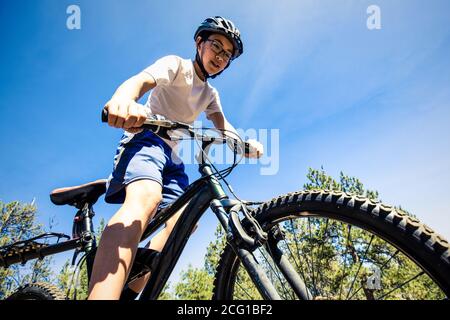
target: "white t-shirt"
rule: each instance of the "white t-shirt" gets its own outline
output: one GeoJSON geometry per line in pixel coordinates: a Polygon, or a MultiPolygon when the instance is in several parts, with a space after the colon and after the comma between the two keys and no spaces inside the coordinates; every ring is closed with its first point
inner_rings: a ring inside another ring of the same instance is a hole
{"type": "Polygon", "coordinates": [[[192,124],[201,112],[205,112],[207,116],[216,112],[222,112],[218,91],[207,82],[203,82],[198,76],[195,71],[193,63],[190,59],[183,59],[174,55],[169,55],[158,60],[143,71],[152,76],[156,83],[156,87],[152,91],[147,101],[146,106],[150,109],[152,114],[160,114],[170,120],[192,124]]]}
{"type": "MultiPolygon", "coordinates": [[[[150,109],[152,114],[159,114],[170,120],[192,124],[201,112],[205,112],[207,116],[216,112],[222,112],[218,91],[207,82],[203,82],[196,73],[192,61],[188,59],[183,59],[174,55],[169,55],[158,60],[143,71],[151,75],[156,82],[156,86],[151,92],[145,106],[150,109]]],[[[172,148],[174,152],[177,152],[178,142],[162,138],[172,148]]],[[[127,131],[123,133],[127,137],[125,141],[129,141],[133,138],[134,134],[127,131]]]]}

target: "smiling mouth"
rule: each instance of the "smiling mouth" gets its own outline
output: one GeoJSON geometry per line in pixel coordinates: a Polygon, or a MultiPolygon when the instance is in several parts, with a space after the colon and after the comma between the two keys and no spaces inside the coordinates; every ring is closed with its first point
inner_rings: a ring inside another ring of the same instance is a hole
{"type": "Polygon", "coordinates": [[[220,67],[220,66],[215,63],[212,61],[211,60],[211,64],[217,69],[221,68],[220,67]]]}

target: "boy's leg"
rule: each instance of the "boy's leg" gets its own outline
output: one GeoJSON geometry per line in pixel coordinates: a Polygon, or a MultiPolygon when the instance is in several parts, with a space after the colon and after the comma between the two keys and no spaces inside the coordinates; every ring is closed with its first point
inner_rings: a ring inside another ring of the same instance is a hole
{"type": "MultiPolygon", "coordinates": [[[[167,221],[165,228],[160,231],[153,237],[149,243],[147,243],[146,248],[152,249],[161,252],[169,237],[175,225],[181,214],[181,211],[186,207],[184,206],[180,211],[167,221]]],[[[128,284],[128,288],[132,290],[137,294],[143,289],[145,285],[148,281],[150,277],[150,272],[145,275],[139,278],[128,284]]],[[[193,234],[199,225],[197,224],[192,232],[193,234]]]]}
{"type": "MultiPolygon", "coordinates": [[[[156,234],[146,246],[146,248],[152,249],[161,252],[171,233],[175,224],[178,219],[180,214],[178,214],[167,221],[165,228],[164,228],[156,234]]],[[[142,290],[149,279],[151,273],[147,273],[147,274],[137,279],[130,283],[129,282],[128,288],[132,290],[137,294],[142,290]]]]}
{"type": "Polygon", "coordinates": [[[149,221],[153,216],[160,201],[162,189],[160,183],[146,179],[133,182],[126,186],[126,196],[124,204],[110,220],[102,235],[95,259],[90,284],[88,299],[100,299],[104,300],[115,299],[119,299],[125,282],[127,278],[136,253],[138,244],[143,233],[149,221]]]}
{"type": "MultiPolygon", "coordinates": [[[[166,165],[168,169],[167,173],[163,177],[163,182],[164,186],[162,191],[164,196],[165,203],[169,203],[174,201],[183,194],[185,189],[188,187],[189,183],[188,177],[184,171],[184,166],[181,162],[181,158],[177,163],[172,162],[172,157],[175,156],[171,153],[166,155],[171,159],[166,165]]],[[[166,227],[153,237],[150,243],[148,243],[146,247],[160,252],[162,251],[169,237],[172,232],[177,221],[188,204],[186,204],[166,222],[166,227]]],[[[147,274],[139,278],[128,284],[127,294],[132,297],[140,292],[148,281],[150,277],[150,273],[147,274]]],[[[196,230],[197,226],[196,226],[192,232],[196,230]]]]}

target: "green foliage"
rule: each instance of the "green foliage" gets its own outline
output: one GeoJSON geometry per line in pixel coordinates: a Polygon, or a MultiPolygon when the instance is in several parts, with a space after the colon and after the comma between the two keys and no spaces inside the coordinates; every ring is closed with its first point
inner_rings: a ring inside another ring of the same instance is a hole
{"type": "Polygon", "coordinates": [[[362,196],[364,196],[372,200],[377,200],[379,195],[377,191],[367,190],[364,187],[363,183],[357,178],[346,175],[342,172],[340,172],[340,177],[339,182],[332,178],[331,176],[327,175],[322,166],[320,170],[309,168],[308,170],[307,177],[309,181],[302,186],[306,190],[318,189],[325,190],[341,191],[349,193],[353,193],[362,196]]]}
{"type": "Polygon", "coordinates": [[[212,295],[212,291],[213,277],[206,270],[194,268],[189,264],[188,270],[183,272],[181,277],[181,281],[175,285],[175,298],[185,300],[206,300],[211,299],[212,295]]]}
{"type": "MultiPolygon", "coordinates": [[[[17,201],[6,203],[0,201],[0,247],[31,238],[44,233],[43,226],[35,222],[37,207],[32,203],[21,203],[17,201]]],[[[0,300],[8,296],[20,286],[32,282],[50,281],[52,274],[50,267],[51,259],[49,256],[41,260],[36,260],[29,262],[24,266],[17,264],[13,265],[6,269],[0,267],[0,300]]]]}
{"type": "Polygon", "coordinates": [[[206,300],[211,299],[215,272],[222,252],[226,244],[226,240],[224,232],[221,226],[218,225],[215,232],[216,240],[210,243],[208,247],[203,268],[193,268],[190,264],[187,270],[181,272],[181,281],[180,281],[174,285],[174,294],[170,294],[170,285],[167,285],[158,299],[173,300],[177,299],[190,300],[206,300]]]}
{"type": "Polygon", "coordinates": [[[175,298],[173,294],[172,294],[170,290],[171,288],[171,283],[169,282],[167,282],[164,287],[160,295],[159,294],[158,300],[175,300],[175,298]]]}
{"type": "Polygon", "coordinates": [[[208,245],[207,252],[205,256],[205,260],[204,267],[205,271],[210,275],[213,276],[215,275],[217,266],[219,262],[220,256],[222,252],[226,245],[226,238],[225,233],[221,225],[219,223],[216,228],[215,235],[216,240],[212,242],[208,245]]]}

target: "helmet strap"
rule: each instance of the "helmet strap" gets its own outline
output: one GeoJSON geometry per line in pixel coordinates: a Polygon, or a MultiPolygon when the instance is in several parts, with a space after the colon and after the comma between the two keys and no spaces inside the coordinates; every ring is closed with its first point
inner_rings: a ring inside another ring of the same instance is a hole
{"type": "Polygon", "coordinates": [[[205,69],[197,49],[196,57],[195,59],[205,79],[205,81],[209,78],[211,77],[205,69]]]}

